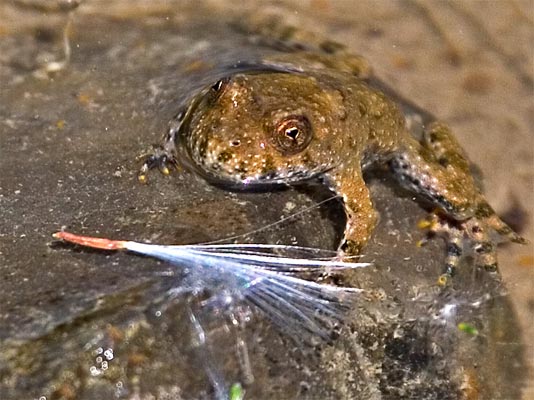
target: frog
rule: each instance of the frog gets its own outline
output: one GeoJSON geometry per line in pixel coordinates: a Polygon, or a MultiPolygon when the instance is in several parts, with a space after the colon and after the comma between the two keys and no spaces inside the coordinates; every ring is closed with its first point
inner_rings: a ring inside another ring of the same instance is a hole
{"type": "Polygon", "coordinates": [[[497,272],[497,248],[498,238],[524,244],[525,240],[501,220],[485,198],[471,171],[472,164],[447,123],[426,114],[421,129],[421,138],[416,138],[411,132],[411,122],[390,89],[384,90],[385,85],[376,85],[369,62],[364,57],[353,54],[340,44],[311,35],[315,45],[304,45],[291,39],[294,33],[300,31],[280,27],[271,21],[245,27],[247,32],[258,31],[284,50],[230,72],[194,95],[171,122],[162,145],[146,159],[139,174],[139,180],[146,182],[148,170],[158,167],[164,174],[169,174],[169,167],[184,162],[211,182],[221,185],[246,190],[273,185],[291,185],[318,178],[341,199],[346,215],[346,225],[337,252],[339,259],[348,260],[361,254],[372,234],[378,218],[364,174],[366,170],[378,166],[385,168],[399,185],[431,205],[434,210],[419,225],[429,236],[441,236],[447,244],[443,272],[437,281],[444,286],[456,272],[460,259],[467,253],[473,254],[475,267],[492,272],[497,272]]]}

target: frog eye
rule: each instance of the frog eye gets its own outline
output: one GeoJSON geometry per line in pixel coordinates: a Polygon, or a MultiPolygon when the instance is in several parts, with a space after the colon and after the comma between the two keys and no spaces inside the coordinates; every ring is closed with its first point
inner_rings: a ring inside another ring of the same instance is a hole
{"type": "Polygon", "coordinates": [[[210,90],[215,93],[219,93],[224,90],[224,89],[227,85],[230,79],[231,78],[226,77],[226,78],[221,79],[216,82],[211,86],[210,90]]]}
{"type": "Polygon", "coordinates": [[[273,144],[282,154],[289,155],[297,154],[308,146],[313,136],[313,130],[310,122],[307,117],[298,115],[292,115],[279,122],[275,128],[273,140],[273,144]]]}

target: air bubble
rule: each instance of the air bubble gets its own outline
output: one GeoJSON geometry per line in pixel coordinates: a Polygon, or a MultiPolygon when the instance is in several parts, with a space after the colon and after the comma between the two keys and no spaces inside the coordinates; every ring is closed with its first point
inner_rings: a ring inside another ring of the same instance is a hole
{"type": "Polygon", "coordinates": [[[113,359],[114,358],[113,349],[109,348],[104,353],[104,357],[109,361],[113,359]]]}

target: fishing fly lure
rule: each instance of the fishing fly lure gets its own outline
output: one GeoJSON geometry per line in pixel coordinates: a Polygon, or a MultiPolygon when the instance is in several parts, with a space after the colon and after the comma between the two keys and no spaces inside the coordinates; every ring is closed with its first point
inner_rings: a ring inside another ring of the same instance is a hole
{"type": "Polygon", "coordinates": [[[224,283],[222,292],[214,294],[213,301],[229,304],[238,300],[247,300],[263,312],[282,329],[300,332],[304,331],[328,340],[328,329],[333,321],[342,321],[342,313],[354,300],[360,289],[319,283],[297,277],[296,273],[309,274],[316,276],[347,271],[369,266],[369,263],[339,261],[324,255],[331,255],[329,251],[296,246],[261,244],[232,244],[160,245],[82,236],[66,232],[56,232],[53,237],[84,246],[108,250],[126,250],[165,261],[178,267],[187,268],[189,277],[184,288],[192,291],[212,288],[224,283]],[[294,254],[315,254],[314,258],[297,258],[294,254]],[[274,251],[284,253],[279,256],[274,251]]]}
{"type": "MultiPolygon", "coordinates": [[[[334,326],[343,321],[345,311],[352,307],[362,289],[323,284],[301,278],[298,274],[315,277],[342,273],[371,265],[367,263],[341,261],[334,258],[335,252],[298,246],[259,244],[206,244],[184,245],[160,245],[82,236],[62,231],[54,234],[55,238],[87,247],[108,250],[124,250],[162,260],[185,270],[186,274],[179,287],[174,287],[169,295],[195,294],[209,289],[211,295],[202,304],[206,308],[232,316],[236,305],[245,301],[256,307],[283,331],[298,341],[321,340],[329,341],[334,326]]],[[[218,399],[227,399],[228,388],[220,373],[209,363],[204,362],[204,367],[218,399]]],[[[204,353],[203,360],[209,359],[204,330],[195,314],[190,309],[190,322],[204,353]]],[[[242,342],[242,352],[248,360],[247,348],[242,342]]]]}

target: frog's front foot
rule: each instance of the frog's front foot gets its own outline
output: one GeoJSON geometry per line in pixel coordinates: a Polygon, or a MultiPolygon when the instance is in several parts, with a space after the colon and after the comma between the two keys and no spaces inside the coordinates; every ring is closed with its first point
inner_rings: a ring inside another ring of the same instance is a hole
{"type": "Polygon", "coordinates": [[[357,261],[357,259],[361,257],[361,252],[365,244],[364,242],[348,239],[344,239],[339,247],[337,251],[337,255],[336,259],[342,261],[349,262],[353,262],[357,261]]]}
{"type": "MultiPolygon", "coordinates": [[[[461,257],[468,255],[473,256],[475,268],[480,268],[494,274],[498,269],[497,254],[497,245],[502,239],[522,244],[528,242],[515,232],[498,217],[488,204],[484,202],[477,210],[474,216],[463,221],[452,220],[438,211],[433,213],[426,219],[419,223],[419,227],[428,230],[428,236],[442,236],[446,242],[446,259],[443,273],[438,280],[438,284],[444,286],[455,273],[461,257]],[[496,232],[501,239],[495,237],[496,232]]],[[[417,244],[421,245],[425,243],[426,238],[417,244]]]]}
{"type": "Polygon", "coordinates": [[[170,171],[169,167],[176,169],[177,165],[177,161],[175,155],[171,152],[167,150],[163,147],[156,147],[153,152],[140,157],[145,160],[138,174],[138,180],[142,183],[147,183],[148,179],[147,175],[149,170],[156,168],[164,175],[169,175],[170,171]]]}

